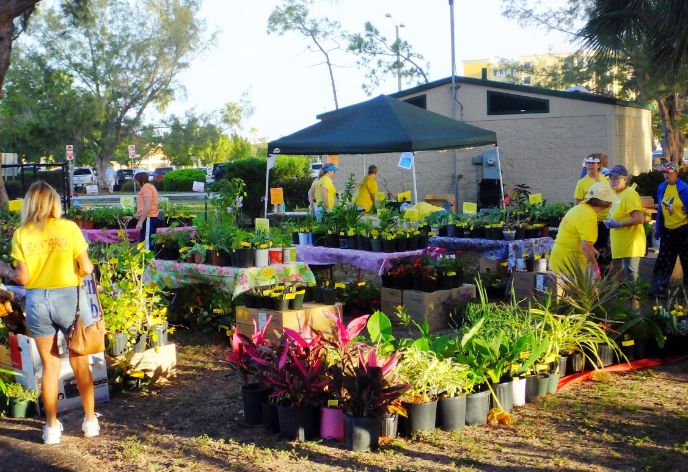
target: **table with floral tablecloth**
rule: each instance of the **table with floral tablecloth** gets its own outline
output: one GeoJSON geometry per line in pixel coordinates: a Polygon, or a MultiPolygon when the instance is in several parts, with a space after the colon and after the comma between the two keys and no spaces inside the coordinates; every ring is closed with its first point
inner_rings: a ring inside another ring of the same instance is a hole
{"type": "MultiPolygon", "coordinates": [[[[135,242],[139,240],[139,232],[135,228],[125,229],[126,230],[114,229],[81,229],[82,233],[87,241],[93,243],[103,243],[107,244],[118,243],[122,241],[122,236],[120,236],[120,231],[126,231],[128,241],[135,242]]],[[[195,226],[185,226],[183,227],[176,227],[172,228],[173,231],[188,231],[195,235],[195,226]]],[[[167,227],[157,228],[157,232],[165,232],[171,230],[167,227]]]]}
{"type": "Polygon", "coordinates": [[[308,265],[299,262],[271,265],[264,267],[252,267],[248,268],[226,267],[153,259],[152,263],[153,269],[145,272],[144,277],[146,281],[152,281],[165,288],[178,288],[192,284],[209,284],[217,286],[235,297],[244,292],[256,287],[260,287],[275,284],[314,283],[315,279],[308,265]]]}
{"type": "Polygon", "coordinates": [[[433,237],[428,241],[430,246],[446,248],[453,251],[459,250],[469,252],[477,252],[488,259],[495,260],[507,260],[509,269],[515,268],[517,259],[528,257],[545,257],[551,253],[554,241],[552,238],[546,237],[527,239],[509,241],[503,240],[494,240],[471,238],[433,237]]]}
{"type": "Polygon", "coordinates": [[[394,260],[403,258],[416,256],[422,254],[424,250],[416,250],[390,253],[345,249],[306,245],[299,245],[297,248],[297,261],[304,262],[310,264],[350,264],[360,269],[373,272],[380,275],[388,268],[389,268],[394,260]]]}

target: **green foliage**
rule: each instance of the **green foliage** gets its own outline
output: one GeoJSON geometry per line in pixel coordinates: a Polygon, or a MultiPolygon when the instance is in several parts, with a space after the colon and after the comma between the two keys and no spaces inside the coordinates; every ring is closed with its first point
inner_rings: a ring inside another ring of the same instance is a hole
{"type": "Polygon", "coordinates": [[[17,400],[21,401],[25,400],[31,402],[36,402],[39,397],[39,391],[29,390],[25,389],[19,382],[15,382],[7,384],[4,394],[9,398],[13,398],[17,400]]]}
{"type": "Polygon", "coordinates": [[[270,178],[281,182],[292,180],[307,178],[310,178],[310,159],[305,156],[278,156],[276,160],[275,165],[271,172],[270,178]]]}
{"type": "Polygon", "coordinates": [[[178,169],[169,172],[164,176],[163,185],[163,189],[166,191],[192,191],[193,181],[205,182],[206,174],[203,170],[197,169],[178,169]]]}
{"type": "MultiPolygon", "coordinates": [[[[636,191],[642,196],[651,196],[656,199],[658,185],[665,181],[662,171],[656,170],[642,173],[632,177],[629,184],[637,184],[636,191]]],[[[685,182],[688,182],[688,173],[684,170],[679,171],[679,178],[685,182]]]]}

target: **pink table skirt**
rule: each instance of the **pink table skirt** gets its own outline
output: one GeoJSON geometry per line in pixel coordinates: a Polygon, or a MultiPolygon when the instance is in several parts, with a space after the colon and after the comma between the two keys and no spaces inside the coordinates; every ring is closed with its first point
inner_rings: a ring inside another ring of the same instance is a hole
{"type": "MultiPolygon", "coordinates": [[[[124,233],[125,233],[128,241],[130,242],[134,242],[138,241],[138,232],[135,228],[124,230],[116,229],[82,229],[82,232],[87,241],[93,243],[101,243],[108,244],[122,242],[124,233]],[[123,231],[122,235],[119,233],[123,231]]],[[[176,227],[171,230],[176,231],[186,231],[190,232],[192,236],[195,235],[196,228],[192,225],[187,227],[176,227]]],[[[166,228],[158,228],[156,232],[163,232],[170,231],[170,228],[164,227],[166,228]]]]}

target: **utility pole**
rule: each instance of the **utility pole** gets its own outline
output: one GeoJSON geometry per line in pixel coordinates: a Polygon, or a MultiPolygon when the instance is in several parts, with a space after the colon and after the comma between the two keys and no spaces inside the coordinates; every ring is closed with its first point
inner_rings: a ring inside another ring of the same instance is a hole
{"type": "Polygon", "coordinates": [[[398,91],[401,91],[401,68],[400,47],[399,28],[405,27],[404,23],[397,24],[392,17],[391,13],[386,13],[385,16],[391,20],[395,27],[395,37],[396,39],[394,44],[396,45],[396,65],[397,73],[398,91]]]}

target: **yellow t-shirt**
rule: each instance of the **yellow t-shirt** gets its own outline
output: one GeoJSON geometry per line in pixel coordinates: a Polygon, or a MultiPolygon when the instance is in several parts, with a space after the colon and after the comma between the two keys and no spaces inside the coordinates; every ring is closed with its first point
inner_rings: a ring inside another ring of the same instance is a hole
{"type": "Polygon", "coordinates": [[[320,185],[318,191],[319,194],[322,195],[322,188],[326,188],[328,193],[328,200],[326,206],[330,209],[334,207],[334,203],[335,199],[336,189],[331,179],[328,175],[323,175],[320,179],[320,185]]]}
{"type": "Polygon", "coordinates": [[[597,228],[597,220],[595,210],[589,205],[585,203],[580,203],[568,211],[562,220],[554,244],[549,263],[551,269],[556,272],[563,273],[567,272],[566,266],[575,263],[577,259],[584,265],[588,262],[582,251],[581,242],[586,241],[593,243],[597,240],[598,233],[597,228]]]}
{"type": "MultiPolygon", "coordinates": [[[[644,257],[646,250],[646,239],[644,229],[642,224],[629,227],[614,228],[610,230],[610,238],[611,242],[612,258],[616,259],[634,257],[644,257]]],[[[631,213],[636,210],[644,213],[644,211],[639,194],[632,188],[628,187],[618,194],[619,200],[610,209],[611,217],[616,221],[623,221],[631,218],[631,213]]]]}
{"type": "Polygon", "coordinates": [[[18,228],[15,232],[12,241],[12,258],[26,265],[29,273],[29,281],[26,285],[27,289],[39,288],[44,289],[62,288],[80,285],[80,279],[77,273],[76,261],[79,255],[89,247],[81,231],[74,222],[64,219],[49,219],[41,230],[32,224],[18,228]]]}
{"type": "Polygon", "coordinates": [[[676,185],[667,185],[661,205],[664,220],[663,223],[665,228],[670,229],[676,229],[688,223],[687,213],[679,196],[676,185]]]}
{"type": "Polygon", "coordinates": [[[376,193],[378,192],[378,186],[375,174],[368,174],[363,180],[358,190],[358,193],[356,199],[356,204],[362,208],[367,212],[372,208],[376,193]]]}
{"type": "MultiPolygon", "coordinates": [[[[609,180],[607,176],[600,174],[598,180],[593,179],[587,175],[586,175],[577,182],[574,192],[573,197],[576,199],[583,200],[592,185],[599,182],[608,182],[609,180]]],[[[597,221],[603,221],[607,219],[610,211],[606,209],[597,214],[597,221]]]]}
{"type": "Polygon", "coordinates": [[[310,188],[312,191],[313,196],[315,204],[320,204],[322,200],[321,194],[320,179],[321,178],[316,178],[312,183],[310,188]]]}

